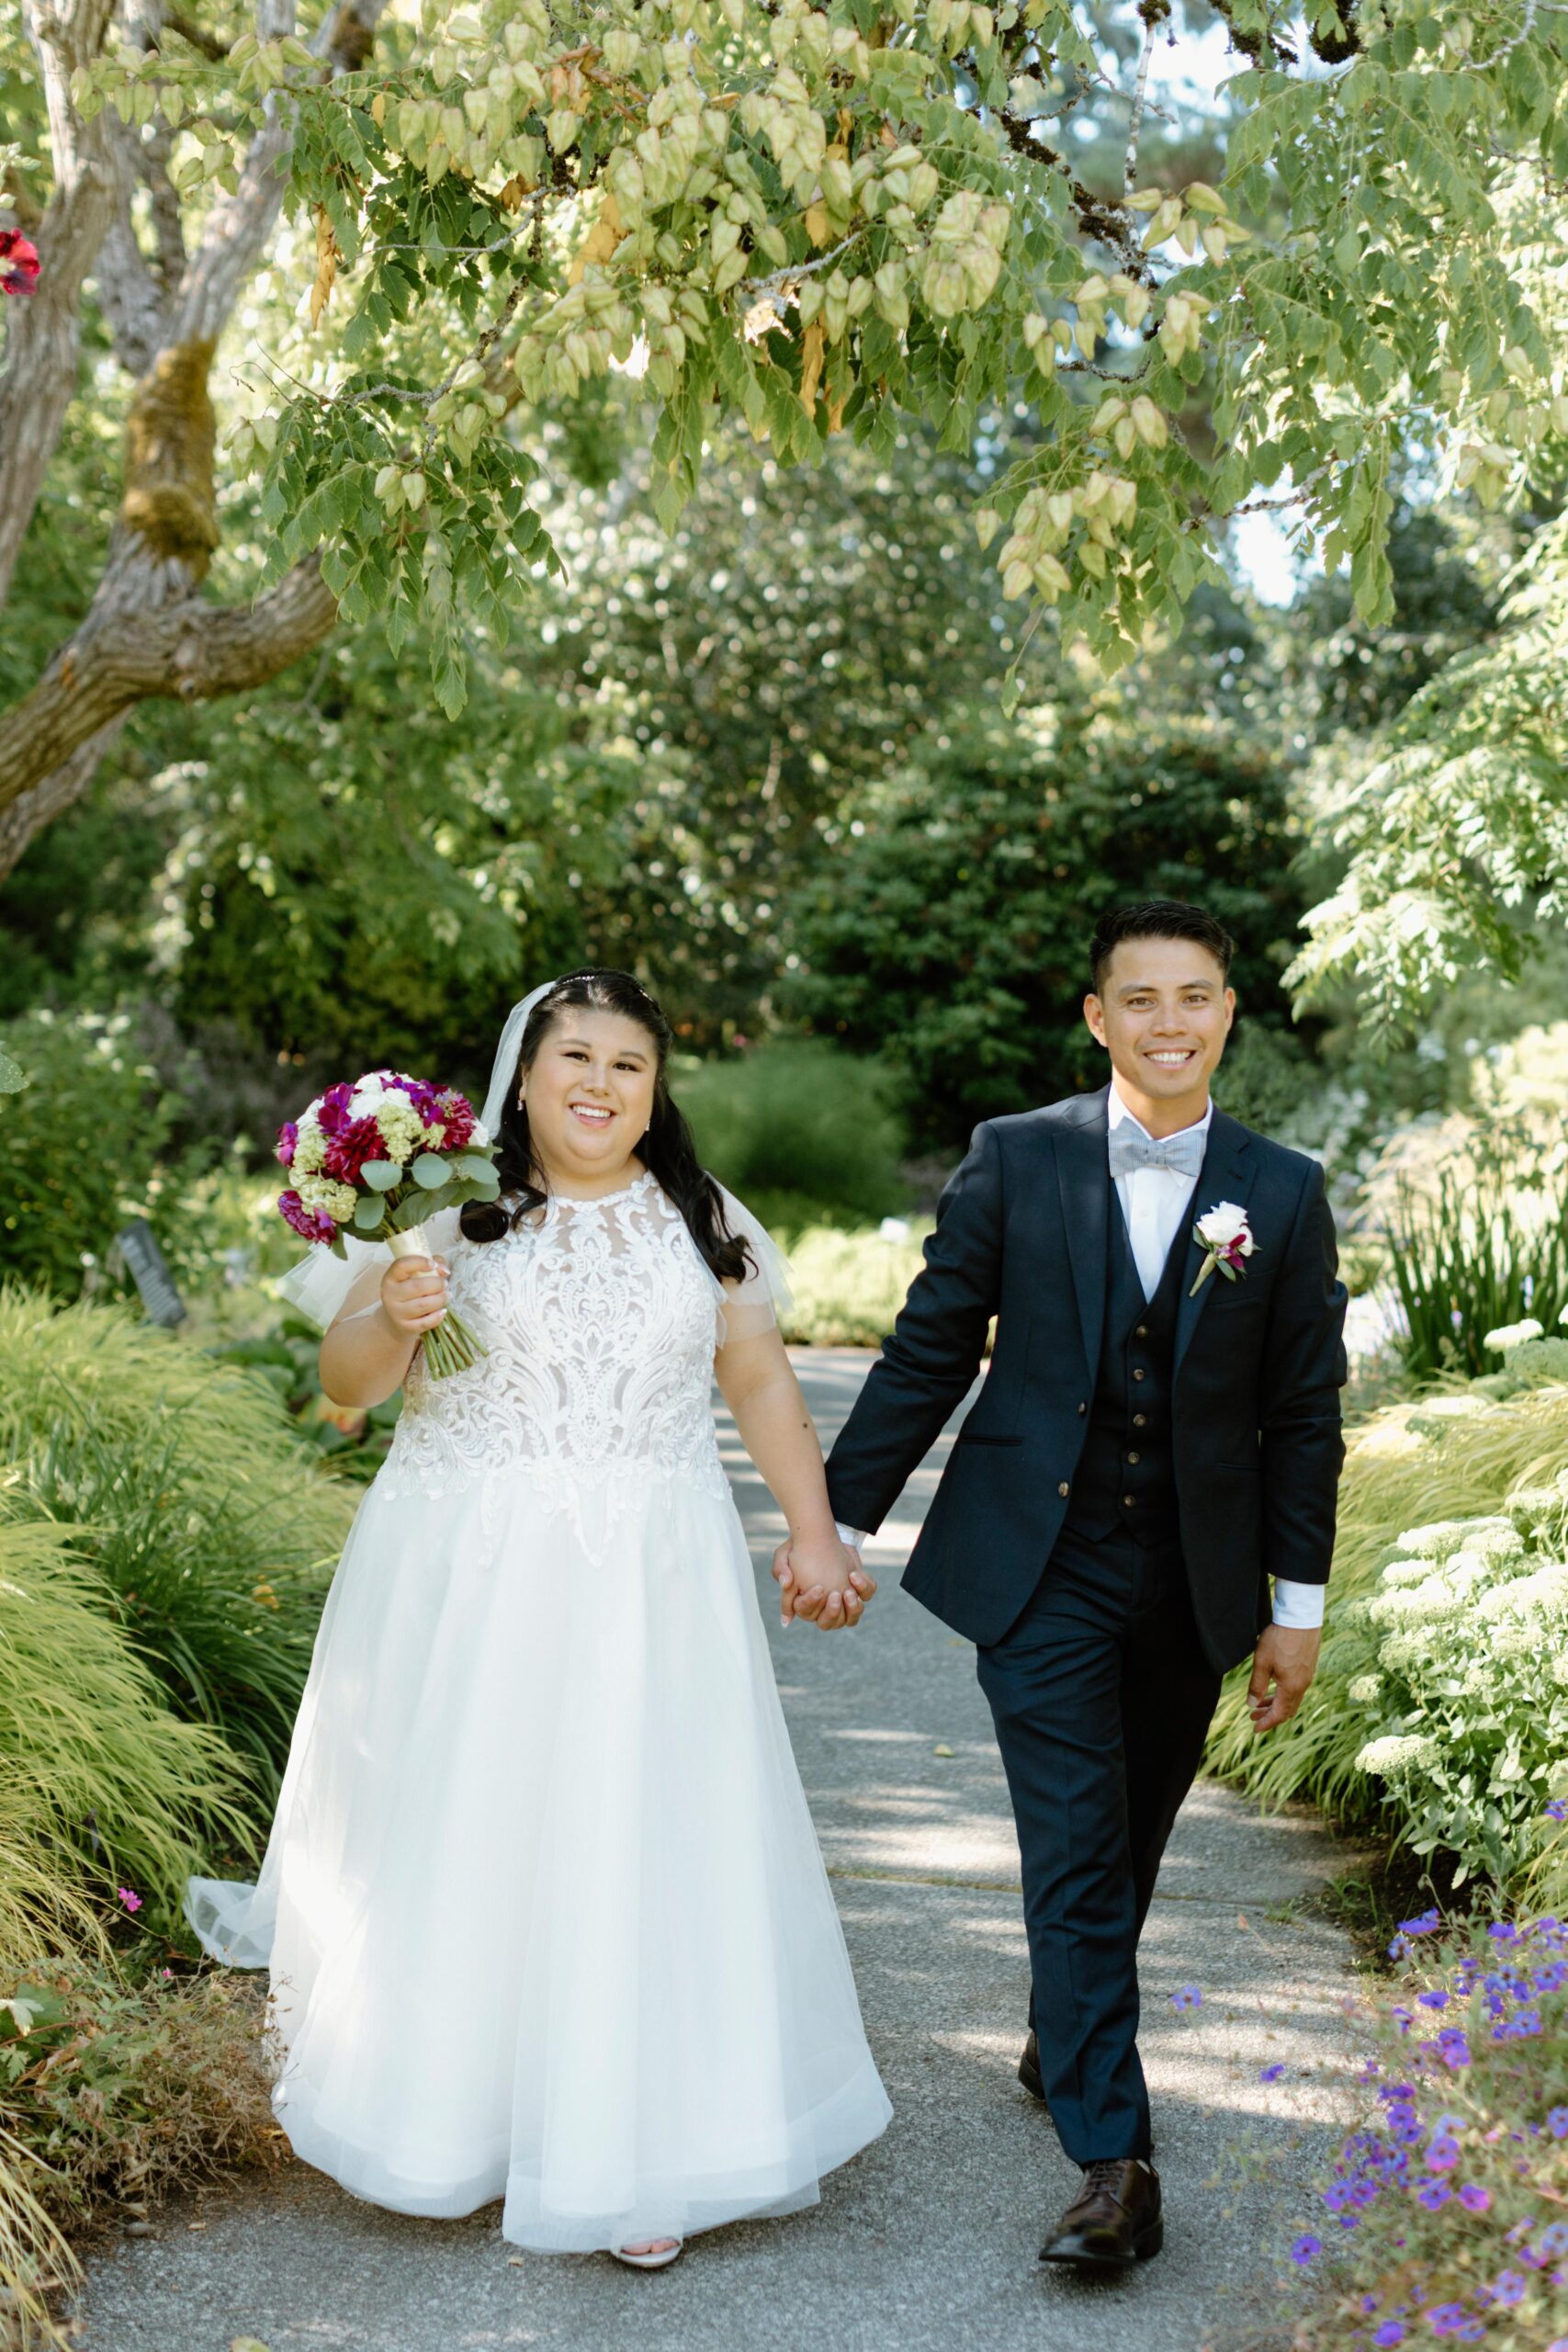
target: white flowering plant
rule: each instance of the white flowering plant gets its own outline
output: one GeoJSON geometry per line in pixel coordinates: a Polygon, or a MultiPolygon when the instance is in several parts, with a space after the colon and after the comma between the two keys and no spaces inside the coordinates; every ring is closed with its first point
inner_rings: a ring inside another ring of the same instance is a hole
{"type": "Polygon", "coordinates": [[[1568,1564],[1530,1528],[1528,1510],[1439,1522],[1405,1531],[1371,1596],[1351,1604],[1352,1613],[1375,1644],[1375,1666],[1353,1678],[1347,1695],[1370,1719],[1355,1765],[1383,1781],[1385,1800],[1406,1815],[1406,1840],[1417,1854],[1444,1849],[1457,1858],[1456,1884],[1476,1875],[1504,1885],[1560,1836],[1568,1813],[1568,1564]]]}

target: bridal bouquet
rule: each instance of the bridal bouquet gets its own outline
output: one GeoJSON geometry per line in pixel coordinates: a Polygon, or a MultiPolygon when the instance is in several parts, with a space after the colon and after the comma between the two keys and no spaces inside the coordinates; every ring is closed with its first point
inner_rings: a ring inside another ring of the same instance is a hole
{"type": "MultiPolygon", "coordinates": [[[[368,1242],[385,1242],[394,1257],[435,1254],[423,1229],[426,1218],[470,1200],[494,1200],[500,1190],[491,1141],[464,1095],[388,1069],[329,1088],[279,1132],[276,1155],[293,1181],[276,1203],[283,1218],[306,1239],[345,1258],[344,1228],[368,1242]]],[[[484,1351],[450,1307],[440,1324],[423,1336],[424,1359],[430,1376],[438,1378],[475,1363],[484,1351]]]]}

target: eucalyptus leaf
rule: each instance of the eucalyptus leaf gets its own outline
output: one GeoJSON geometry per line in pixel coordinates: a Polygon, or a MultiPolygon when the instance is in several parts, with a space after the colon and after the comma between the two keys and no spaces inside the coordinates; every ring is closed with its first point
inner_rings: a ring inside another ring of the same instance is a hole
{"type": "Polygon", "coordinates": [[[361,1170],[362,1179],[377,1193],[388,1192],[403,1180],[404,1170],[398,1162],[388,1160],[373,1160],[365,1162],[361,1170]]]}
{"type": "Polygon", "coordinates": [[[385,1204],[378,1197],[361,1198],[355,1205],[352,1221],[355,1231],[361,1234],[372,1234],[379,1230],[385,1217],[385,1204]]]}
{"type": "Polygon", "coordinates": [[[445,1186],[450,1181],[451,1164],[445,1157],[434,1153],[423,1152],[412,1161],[410,1171],[416,1184],[426,1191],[433,1192],[445,1186]]]}
{"type": "Polygon", "coordinates": [[[494,1163],[490,1156],[479,1153],[465,1153],[457,1157],[456,1166],[471,1182],[481,1182],[494,1174],[494,1163]]]}

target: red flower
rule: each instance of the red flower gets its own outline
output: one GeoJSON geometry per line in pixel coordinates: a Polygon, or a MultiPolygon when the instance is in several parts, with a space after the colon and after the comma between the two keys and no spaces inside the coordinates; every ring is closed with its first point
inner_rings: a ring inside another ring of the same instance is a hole
{"type": "Polygon", "coordinates": [[[386,1158],[386,1148],[377,1121],[367,1114],[353,1122],[328,1142],[323,1158],[323,1170],[332,1179],[339,1182],[357,1183],[365,1162],[386,1158]]]}
{"type": "Polygon", "coordinates": [[[334,1222],[322,1212],[306,1208],[297,1190],[290,1188],[278,1196],[277,1207],[287,1222],[306,1239],[313,1242],[331,1243],[337,1230],[334,1222]]]}
{"type": "Polygon", "coordinates": [[[40,268],[39,252],[29,240],[16,230],[0,230],[0,290],[6,295],[28,295],[35,289],[40,268]]]}
{"type": "Polygon", "coordinates": [[[436,1096],[436,1114],[445,1124],[444,1149],[450,1151],[462,1150],[471,1140],[476,1122],[472,1106],[463,1095],[454,1090],[449,1090],[436,1096]]]}

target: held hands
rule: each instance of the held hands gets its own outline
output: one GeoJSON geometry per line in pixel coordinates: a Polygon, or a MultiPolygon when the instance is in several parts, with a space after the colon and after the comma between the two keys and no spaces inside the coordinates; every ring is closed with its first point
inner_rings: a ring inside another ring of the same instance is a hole
{"type": "Polygon", "coordinates": [[[772,1572],[780,1588],[782,1623],[787,1627],[795,1617],[807,1618],[824,1631],[856,1625],[877,1588],[876,1581],[862,1569],[858,1552],[831,1534],[823,1537],[788,1538],[775,1551],[772,1572]]]}
{"type": "Polygon", "coordinates": [[[441,1322],[447,1306],[446,1276],[449,1270],[445,1261],[416,1256],[396,1260],[382,1277],[380,1306],[400,1338],[415,1341],[441,1322]]]}
{"type": "Polygon", "coordinates": [[[1264,1735],[1294,1715],[1315,1674],[1321,1644],[1321,1630],[1287,1627],[1273,1623],[1265,1629],[1257,1643],[1247,1696],[1254,1734],[1264,1735]]]}

